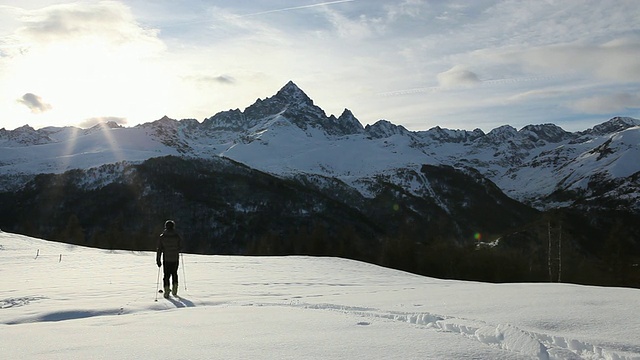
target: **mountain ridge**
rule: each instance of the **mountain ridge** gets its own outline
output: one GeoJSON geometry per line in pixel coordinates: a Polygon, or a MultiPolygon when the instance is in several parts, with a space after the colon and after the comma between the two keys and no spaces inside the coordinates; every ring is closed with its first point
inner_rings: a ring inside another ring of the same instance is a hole
{"type": "MultiPolygon", "coordinates": [[[[503,132],[512,133],[532,133],[545,140],[559,142],[552,136],[572,135],[576,136],[585,135],[609,135],[636,126],[640,126],[640,120],[629,117],[615,117],[587,129],[575,132],[568,132],[553,123],[526,125],[519,130],[507,124],[495,128],[485,134],[482,130],[478,129],[473,130],[449,129],[436,126],[428,130],[410,131],[402,126],[383,119],[369,125],[363,126],[349,109],[345,108],[340,116],[336,118],[334,115],[327,116],[323,109],[314,104],[313,100],[291,80],[277,92],[274,96],[263,99],[258,98],[255,102],[244,110],[234,109],[219,112],[212,116],[204,119],[201,123],[194,119],[183,119],[179,120],[171,118],[166,115],[157,120],[133,126],[137,127],[170,121],[184,122],[201,125],[205,127],[219,129],[229,124],[235,130],[240,119],[245,121],[249,119],[258,120],[269,116],[287,114],[297,116],[301,115],[297,111],[305,111],[314,115],[318,118],[323,117],[333,122],[340,121],[353,123],[355,129],[351,133],[366,132],[368,128],[378,128],[387,124],[403,129],[410,133],[419,134],[430,134],[438,132],[473,134],[472,140],[481,135],[504,136],[503,132]],[[310,107],[313,111],[308,111],[310,107]]],[[[55,132],[67,128],[76,128],[72,126],[60,127],[47,127],[37,130],[27,124],[13,130],[0,129],[0,140],[11,140],[25,134],[45,134],[55,132]]],[[[111,121],[92,126],[93,128],[128,128],[111,121]]],[[[245,130],[252,127],[255,123],[249,123],[244,126],[245,130]]],[[[39,140],[35,139],[30,145],[40,144],[39,140]]],[[[320,124],[330,124],[330,121],[324,121],[320,124]]]]}
{"type": "MultiPolygon", "coordinates": [[[[7,150],[0,160],[5,175],[65,171],[74,168],[88,168],[105,164],[115,159],[121,161],[140,161],[160,155],[178,155],[192,157],[224,156],[262,171],[280,176],[291,176],[298,173],[338,177],[365,194],[372,179],[379,175],[390,176],[409,168],[418,173],[421,165],[443,164],[461,169],[473,168],[498,185],[507,195],[541,209],[564,205],[552,201],[560,191],[575,194],[585,191],[590,181],[610,182],[618,178],[613,168],[629,168],[622,178],[628,178],[640,169],[633,161],[640,156],[638,146],[613,139],[620,133],[639,133],[640,120],[624,117],[615,117],[584,131],[568,132],[553,123],[525,126],[519,130],[506,124],[485,133],[481,130],[451,130],[437,126],[426,131],[412,131],[383,119],[371,125],[363,126],[351,111],[345,108],[340,117],[328,116],[294,82],[290,81],[273,96],[257,100],[243,111],[235,109],[220,112],[200,122],[194,119],[175,120],[165,116],[158,120],[127,128],[111,123],[100,124],[85,130],[68,127],[35,130],[27,125],[12,131],[0,130],[0,146],[7,150]],[[29,149],[26,153],[37,153],[36,148],[51,147],[46,155],[38,156],[32,167],[21,163],[27,155],[21,153],[20,148],[29,149]],[[94,136],[94,147],[80,148],[78,138],[94,136]],[[626,154],[617,157],[613,154],[619,147],[626,154]],[[601,155],[594,157],[587,156],[596,153],[601,155]],[[616,165],[615,161],[626,161],[616,165]]],[[[403,180],[397,177],[396,185],[412,189],[411,183],[420,182],[419,177],[403,180]]],[[[639,212],[638,195],[633,195],[627,205],[639,212]]],[[[5,188],[19,187],[4,179],[5,188]]],[[[625,187],[635,187],[633,179],[625,187]]],[[[609,197],[620,195],[611,191],[609,197]]]]}

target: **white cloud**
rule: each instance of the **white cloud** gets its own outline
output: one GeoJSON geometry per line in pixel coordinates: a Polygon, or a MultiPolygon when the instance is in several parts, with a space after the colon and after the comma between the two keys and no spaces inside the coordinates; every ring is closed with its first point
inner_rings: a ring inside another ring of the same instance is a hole
{"type": "Polygon", "coordinates": [[[586,113],[607,114],[621,112],[633,108],[637,109],[640,108],[640,93],[635,93],[617,92],[619,93],[596,95],[576,100],[570,103],[569,106],[572,110],[582,113],[586,113]]]}
{"type": "Polygon", "coordinates": [[[144,29],[137,24],[133,15],[128,7],[118,2],[110,1],[103,1],[96,3],[75,3],[55,5],[32,11],[25,11],[22,17],[23,26],[18,30],[19,35],[36,42],[53,42],[85,37],[106,39],[117,44],[121,44],[142,39],[149,41],[156,42],[157,30],[144,29]]]}
{"type": "Polygon", "coordinates": [[[440,86],[447,88],[462,86],[469,86],[474,85],[480,83],[480,80],[477,74],[469,70],[465,67],[460,65],[456,65],[450,69],[437,75],[437,79],[440,86]]]}
{"type": "Polygon", "coordinates": [[[405,0],[399,4],[385,5],[387,13],[387,19],[390,21],[395,21],[403,17],[418,17],[422,13],[425,2],[422,0],[405,0]]]}
{"type": "Polygon", "coordinates": [[[544,46],[513,51],[504,52],[498,55],[500,61],[519,65],[527,71],[549,73],[572,73],[589,77],[595,76],[599,79],[604,80],[621,82],[640,81],[640,37],[618,38],[602,44],[579,44],[575,43],[544,46]]]}
{"type": "Polygon", "coordinates": [[[376,33],[375,29],[371,24],[377,20],[370,20],[366,15],[362,15],[354,19],[352,19],[333,9],[325,8],[323,12],[324,12],[327,19],[333,26],[335,33],[342,38],[353,40],[359,40],[369,38],[376,33]]]}

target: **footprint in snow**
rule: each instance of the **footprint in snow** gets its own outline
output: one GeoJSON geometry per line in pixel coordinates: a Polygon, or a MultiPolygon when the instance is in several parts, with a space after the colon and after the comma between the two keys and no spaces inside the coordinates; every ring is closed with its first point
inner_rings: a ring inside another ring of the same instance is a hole
{"type": "Polygon", "coordinates": [[[28,305],[30,302],[40,300],[45,298],[43,297],[22,297],[18,298],[11,298],[0,300],[0,309],[3,309],[28,305]]]}

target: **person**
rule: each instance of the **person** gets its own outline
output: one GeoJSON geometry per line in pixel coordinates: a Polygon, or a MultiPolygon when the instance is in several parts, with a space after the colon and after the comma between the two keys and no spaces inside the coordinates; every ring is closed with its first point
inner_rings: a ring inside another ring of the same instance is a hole
{"type": "Polygon", "coordinates": [[[172,287],[171,289],[174,296],[177,296],[178,292],[178,277],[179,255],[180,253],[182,240],[180,236],[175,230],[175,222],[171,220],[167,220],[165,223],[164,230],[158,240],[156,261],[158,267],[164,265],[163,270],[164,274],[163,281],[164,291],[163,296],[168,299],[170,292],[170,280],[172,283],[172,287]],[[161,255],[163,260],[161,263],[161,255]]]}

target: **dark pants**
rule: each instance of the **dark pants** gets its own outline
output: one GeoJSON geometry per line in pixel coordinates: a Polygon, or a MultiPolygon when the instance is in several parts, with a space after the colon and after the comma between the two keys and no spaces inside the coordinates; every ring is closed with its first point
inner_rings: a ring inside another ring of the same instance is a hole
{"type": "Polygon", "coordinates": [[[164,287],[169,287],[170,285],[170,278],[172,278],[172,283],[174,284],[178,284],[178,269],[179,263],[177,262],[164,262],[163,267],[164,274],[163,283],[164,287]]]}

